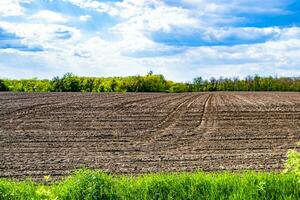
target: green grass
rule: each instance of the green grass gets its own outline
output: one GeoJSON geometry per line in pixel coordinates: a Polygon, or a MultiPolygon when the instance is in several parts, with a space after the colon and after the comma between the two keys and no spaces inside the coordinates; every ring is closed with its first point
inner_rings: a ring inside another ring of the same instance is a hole
{"type": "Polygon", "coordinates": [[[201,172],[187,173],[166,173],[142,175],[135,177],[108,175],[110,174],[97,171],[83,169],[76,172],[62,181],[50,184],[35,183],[31,181],[21,181],[21,182],[3,179],[0,179],[0,199],[30,199],[34,200],[47,199],[140,199],[214,199],[218,200],[227,199],[243,199],[247,200],[256,199],[272,199],[276,200],[285,199],[295,200],[300,199],[300,182],[299,177],[294,174],[270,173],[245,172],[241,173],[205,173],[201,172]]]}

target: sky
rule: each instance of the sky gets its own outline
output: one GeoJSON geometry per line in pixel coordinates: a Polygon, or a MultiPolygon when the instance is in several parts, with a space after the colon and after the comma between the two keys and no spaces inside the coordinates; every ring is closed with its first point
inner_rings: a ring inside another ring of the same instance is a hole
{"type": "Polygon", "coordinates": [[[0,0],[0,78],[50,78],[70,72],[82,76],[99,76],[103,77],[114,76],[145,75],[151,70],[155,73],[163,74],[167,79],[177,81],[189,81],[196,77],[201,76],[205,78],[216,77],[243,77],[256,74],[263,76],[300,76],[300,1],[293,0],[124,0],[0,0]]]}

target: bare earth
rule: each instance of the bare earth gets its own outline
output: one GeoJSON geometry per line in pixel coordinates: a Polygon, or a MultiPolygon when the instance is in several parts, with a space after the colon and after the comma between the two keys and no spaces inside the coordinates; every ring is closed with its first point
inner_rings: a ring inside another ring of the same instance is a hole
{"type": "Polygon", "coordinates": [[[296,147],[295,143],[300,140],[300,93],[243,93],[224,92],[220,93],[199,93],[177,94],[149,93],[131,93],[127,94],[105,93],[0,93],[0,177],[8,177],[21,178],[28,176],[39,178],[49,174],[56,177],[67,174],[76,168],[83,166],[118,173],[138,173],[164,171],[188,171],[200,169],[206,171],[229,170],[278,170],[282,168],[286,158],[287,150],[296,147]]]}

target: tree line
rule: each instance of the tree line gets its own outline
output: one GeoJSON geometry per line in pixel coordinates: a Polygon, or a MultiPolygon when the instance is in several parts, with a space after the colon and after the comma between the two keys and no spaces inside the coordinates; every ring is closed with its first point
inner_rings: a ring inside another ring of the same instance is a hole
{"type": "Polygon", "coordinates": [[[201,77],[197,77],[191,82],[182,83],[166,80],[164,76],[159,74],[154,74],[151,72],[144,76],[112,77],[108,78],[84,77],[77,76],[71,73],[67,73],[61,77],[55,77],[51,80],[27,79],[18,80],[4,79],[0,79],[0,91],[29,92],[168,92],[172,93],[187,92],[225,91],[300,91],[300,77],[261,77],[257,75],[253,76],[248,76],[244,79],[234,78],[213,78],[206,80],[201,77]]]}

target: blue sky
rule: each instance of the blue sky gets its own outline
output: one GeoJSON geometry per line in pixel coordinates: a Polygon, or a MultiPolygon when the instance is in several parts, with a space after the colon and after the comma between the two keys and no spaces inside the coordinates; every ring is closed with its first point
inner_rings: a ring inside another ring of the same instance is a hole
{"type": "Polygon", "coordinates": [[[162,73],[169,79],[179,81],[188,81],[197,76],[210,77],[240,77],[257,74],[265,76],[300,76],[300,2],[295,0],[159,0],[0,0],[0,78],[49,78],[69,72],[84,76],[122,76],[144,74],[151,70],[157,73],[162,73]]]}

